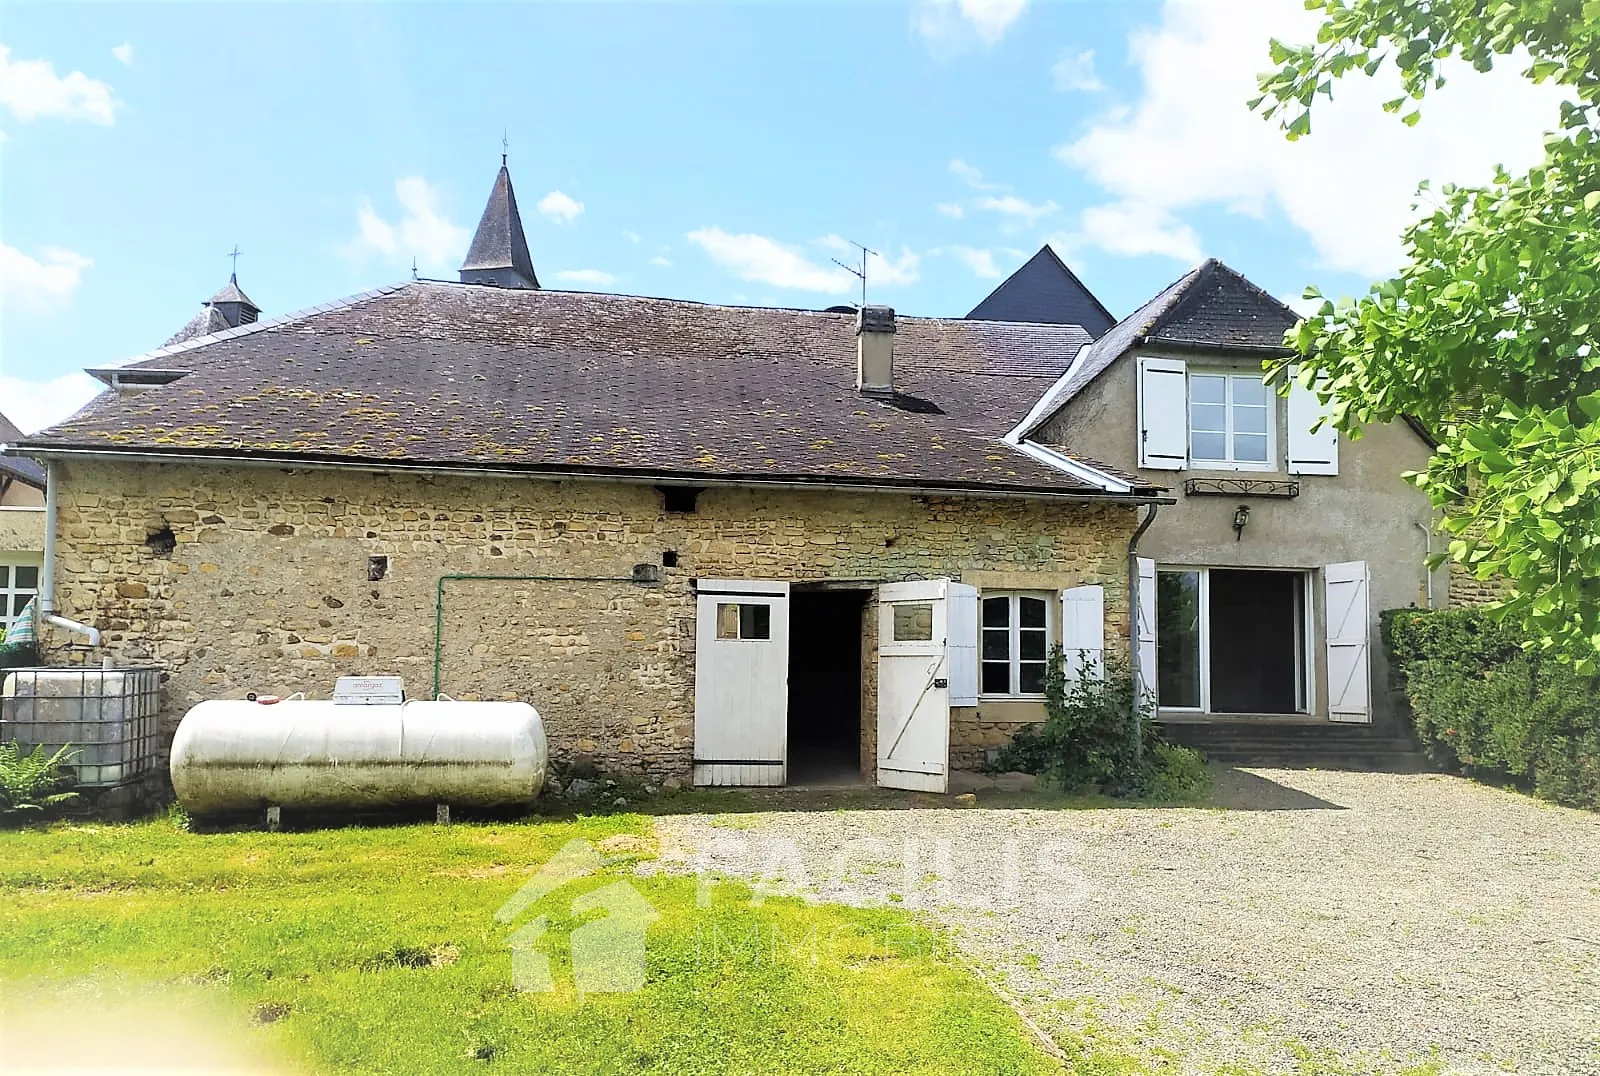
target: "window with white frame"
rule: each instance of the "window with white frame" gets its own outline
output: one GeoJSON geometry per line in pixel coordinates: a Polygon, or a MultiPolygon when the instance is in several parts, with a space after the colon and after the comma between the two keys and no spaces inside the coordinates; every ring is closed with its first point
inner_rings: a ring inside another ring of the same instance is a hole
{"type": "Polygon", "coordinates": [[[1272,450],[1275,394],[1263,383],[1261,374],[1190,370],[1188,380],[1189,435],[1189,458],[1193,465],[1246,469],[1272,467],[1274,458],[1272,450]]]}
{"type": "Polygon", "coordinates": [[[21,614],[23,609],[37,594],[41,566],[36,562],[21,563],[0,561],[0,637],[21,614]]]}
{"type": "Polygon", "coordinates": [[[1310,712],[1313,694],[1309,676],[1309,573],[1291,570],[1195,568],[1158,569],[1156,580],[1157,701],[1161,708],[1216,713],[1285,714],[1310,712]]]}
{"type": "Polygon", "coordinates": [[[1028,697],[1042,695],[1049,648],[1052,642],[1049,612],[1052,595],[1026,592],[1000,593],[985,591],[981,603],[981,652],[980,689],[982,695],[992,697],[1028,697]]]}

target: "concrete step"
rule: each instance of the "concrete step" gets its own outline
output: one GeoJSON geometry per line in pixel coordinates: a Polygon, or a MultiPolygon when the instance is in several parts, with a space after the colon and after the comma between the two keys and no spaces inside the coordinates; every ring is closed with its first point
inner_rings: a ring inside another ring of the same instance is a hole
{"type": "Polygon", "coordinates": [[[1398,772],[1429,772],[1437,769],[1412,736],[1389,729],[1380,731],[1364,726],[1322,724],[1277,725],[1241,722],[1190,723],[1175,722],[1161,724],[1162,733],[1171,741],[1196,748],[1213,761],[1224,764],[1288,768],[1311,768],[1398,772]]]}

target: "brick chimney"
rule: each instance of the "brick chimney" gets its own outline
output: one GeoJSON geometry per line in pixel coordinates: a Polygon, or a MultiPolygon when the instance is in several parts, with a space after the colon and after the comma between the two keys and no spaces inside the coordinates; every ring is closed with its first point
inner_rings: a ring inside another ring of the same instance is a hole
{"type": "Polygon", "coordinates": [[[896,331],[895,312],[890,306],[863,306],[858,312],[857,335],[858,364],[857,389],[862,393],[878,395],[894,395],[894,340],[896,331]]]}

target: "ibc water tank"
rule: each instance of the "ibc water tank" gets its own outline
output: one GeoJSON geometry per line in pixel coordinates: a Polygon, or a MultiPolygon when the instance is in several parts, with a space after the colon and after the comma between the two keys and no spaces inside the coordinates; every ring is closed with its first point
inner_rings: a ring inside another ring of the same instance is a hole
{"type": "Polygon", "coordinates": [[[547,745],[540,717],[530,704],[509,702],[417,701],[370,705],[291,699],[279,702],[215,700],[199,703],[182,718],[171,748],[171,780],[181,806],[195,814],[278,806],[306,808],[355,808],[424,803],[482,806],[528,803],[538,795],[546,777],[547,745]]]}

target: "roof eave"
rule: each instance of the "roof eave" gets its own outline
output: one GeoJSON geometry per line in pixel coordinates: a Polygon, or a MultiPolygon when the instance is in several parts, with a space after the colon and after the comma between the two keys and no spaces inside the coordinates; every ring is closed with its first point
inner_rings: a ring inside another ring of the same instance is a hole
{"type": "Polygon", "coordinates": [[[922,482],[889,479],[812,476],[801,474],[708,474],[690,471],[635,471],[537,466],[491,466],[469,462],[404,460],[363,457],[331,457],[291,453],[259,454],[201,450],[178,451],[81,445],[28,443],[9,447],[42,459],[79,459],[191,464],[204,463],[276,468],[341,469],[374,472],[402,472],[593,481],[651,485],[678,484],[714,487],[817,489],[847,492],[892,492],[924,495],[1130,503],[1173,503],[1156,487],[1131,488],[1126,494],[1099,489],[1079,489],[994,483],[922,482]]]}

